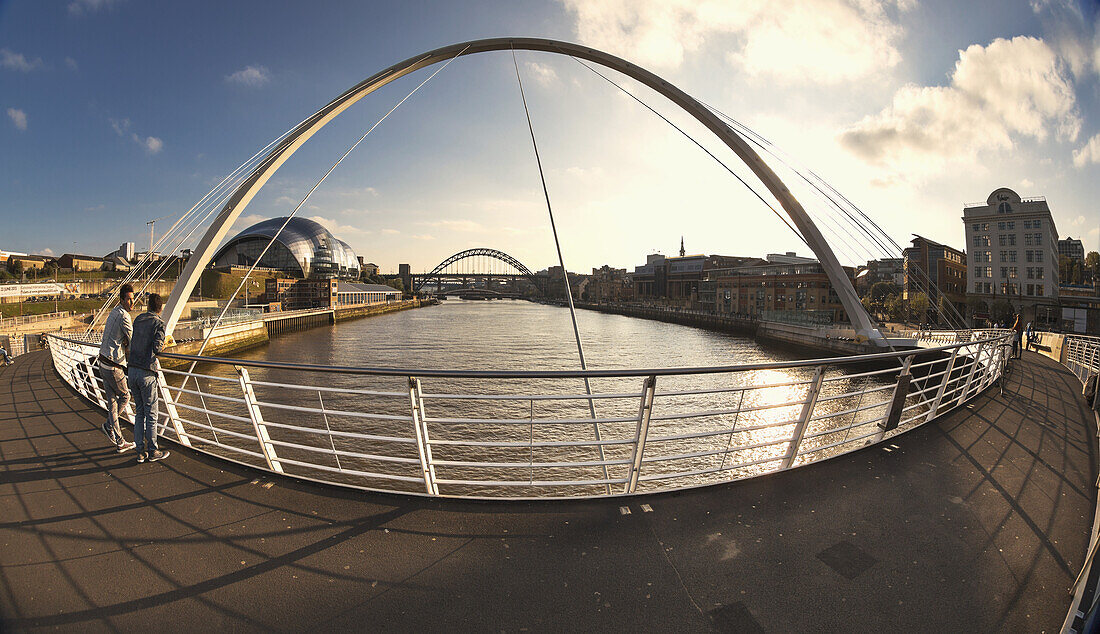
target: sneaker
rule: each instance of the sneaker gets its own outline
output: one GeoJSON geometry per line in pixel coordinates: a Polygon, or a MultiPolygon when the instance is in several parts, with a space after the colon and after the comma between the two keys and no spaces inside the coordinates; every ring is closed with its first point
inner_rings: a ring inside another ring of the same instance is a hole
{"type": "Polygon", "coordinates": [[[99,428],[108,438],[113,443],[117,445],[117,441],[113,435],[112,431],[109,426],[109,423],[105,423],[99,428]]]}
{"type": "Polygon", "coordinates": [[[139,463],[144,463],[146,460],[146,455],[144,452],[140,452],[137,454],[136,461],[139,463]]]}
{"type": "Polygon", "coordinates": [[[161,460],[169,456],[170,452],[166,450],[160,450],[158,449],[148,454],[147,459],[150,462],[161,460]]]}
{"type": "Polygon", "coordinates": [[[119,453],[123,453],[127,451],[135,448],[135,443],[131,442],[124,441],[117,445],[116,451],[119,453]]]}

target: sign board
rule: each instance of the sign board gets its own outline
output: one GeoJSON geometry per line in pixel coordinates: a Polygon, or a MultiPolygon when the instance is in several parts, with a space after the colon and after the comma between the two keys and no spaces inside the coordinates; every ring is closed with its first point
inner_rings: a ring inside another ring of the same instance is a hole
{"type": "Polygon", "coordinates": [[[1062,329],[1068,332],[1079,333],[1085,333],[1087,324],[1087,309],[1081,308],[1064,308],[1062,310],[1062,329]]]}
{"type": "Polygon", "coordinates": [[[0,285],[0,297],[30,297],[64,295],[76,295],[80,294],[80,285],[73,283],[66,284],[56,283],[42,283],[38,284],[16,284],[0,285]]]}

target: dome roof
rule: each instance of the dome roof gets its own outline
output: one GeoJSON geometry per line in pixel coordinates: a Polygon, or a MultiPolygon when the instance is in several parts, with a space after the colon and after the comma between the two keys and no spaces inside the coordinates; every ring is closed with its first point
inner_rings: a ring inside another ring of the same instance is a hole
{"type": "Polygon", "coordinates": [[[218,251],[213,260],[216,265],[251,265],[263,250],[264,246],[278,235],[275,242],[283,248],[277,249],[274,244],[263,257],[260,266],[278,269],[298,274],[304,277],[359,277],[358,259],[349,245],[336,237],[321,224],[307,218],[278,217],[265,220],[248,227],[232,238],[218,251]]]}

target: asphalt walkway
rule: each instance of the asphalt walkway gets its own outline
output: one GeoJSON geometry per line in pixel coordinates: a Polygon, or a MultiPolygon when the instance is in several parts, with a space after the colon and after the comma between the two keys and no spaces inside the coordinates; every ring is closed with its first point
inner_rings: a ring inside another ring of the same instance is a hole
{"type": "Polygon", "coordinates": [[[1096,497],[1095,427],[1074,377],[1052,360],[1027,352],[1004,398],[992,389],[965,408],[883,445],[786,473],[683,493],[590,502],[478,503],[366,494],[266,476],[173,446],[169,460],[139,466],[132,453],[117,455],[97,427],[103,417],[56,378],[47,353],[32,353],[0,373],[0,630],[161,631],[199,630],[538,631],[542,630],[790,632],[829,631],[1058,631],[1070,602],[1068,590],[1084,560],[1096,497]]]}

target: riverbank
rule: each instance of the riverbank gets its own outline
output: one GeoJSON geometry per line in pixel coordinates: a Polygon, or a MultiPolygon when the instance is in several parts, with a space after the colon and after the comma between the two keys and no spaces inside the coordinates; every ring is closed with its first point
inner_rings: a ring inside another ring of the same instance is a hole
{"type": "MultiPolygon", "coordinates": [[[[288,313],[265,313],[260,319],[223,325],[215,329],[203,328],[176,330],[176,337],[180,339],[189,338],[165,351],[179,354],[196,355],[203,346],[203,340],[210,339],[202,353],[207,356],[225,356],[266,344],[277,335],[324,326],[331,326],[341,322],[416,308],[429,303],[416,299],[380,304],[366,305],[288,313]]],[[[170,369],[187,363],[164,360],[161,364],[170,369]]]]}
{"type": "MultiPolygon", "coordinates": [[[[601,304],[574,302],[576,308],[672,323],[739,335],[770,343],[833,355],[851,355],[878,352],[882,349],[857,336],[852,329],[843,327],[807,326],[761,321],[746,317],[709,313],[701,311],[617,304],[601,304]]],[[[550,302],[559,305],[565,305],[565,302],[550,302]]]]}

